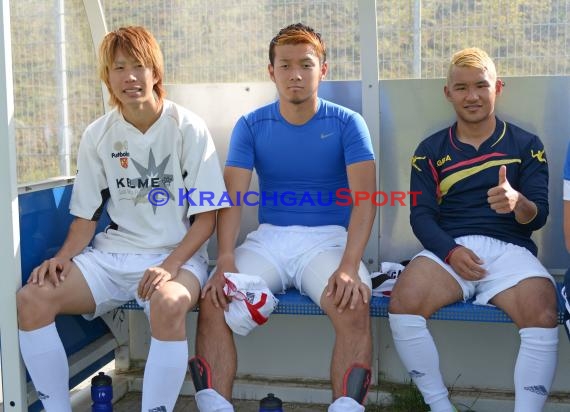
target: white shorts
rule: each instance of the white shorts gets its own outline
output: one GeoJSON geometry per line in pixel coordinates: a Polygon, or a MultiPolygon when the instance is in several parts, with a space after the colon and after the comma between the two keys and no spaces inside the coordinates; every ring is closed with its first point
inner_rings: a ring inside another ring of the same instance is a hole
{"type": "Polygon", "coordinates": [[[487,272],[486,276],[482,279],[477,281],[469,281],[462,278],[447,264],[430,251],[424,250],[415,256],[425,256],[436,262],[450,273],[463,289],[464,301],[476,296],[473,304],[486,305],[497,294],[516,285],[523,280],[532,277],[543,277],[551,280],[556,288],[556,282],[546,269],[534,255],[526,248],[489,237],[480,235],[471,235],[455,238],[457,243],[470,249],[484,262],[482,266],[487,272]]]}
{"type": "MultiPolygon", "coordinates": [[[[268,224],[261,224],[256,231],[250,233],[242,244],[235,250],[236,266],[241,273],[261,276],[265,280],[270,290],[274,293],[282,293],[290,287],[295,287],[300,293],[309,296],[319,307],[321,297],[330,277],[338,267],[342,258],[346,246],[347,232],[343,227],[334,225],[313,227],[299,226],[276,226],[268,224]]],[[[359,268],[359,275],[362,281],[371,288],[370,276],[362,261],[359,268]]]]}
{"type": "MultiPolygon", "coordinates": [[[[147,268],[160,265],[169,254],[108,253],[89,247],[73,258],[74,263],[78,266],[89,287],[96,305],[95,313],[83,315],[86,319],[91,320],[135,298],[148,316],[150,308],[150,301],[142,301],[137,294],[138,285],[147,268]]],[[[202,288],[207,278],[208,257],[206,249],[203,247],[184,264],[181,268],[190,271],[199,281],[202,288]]]]}

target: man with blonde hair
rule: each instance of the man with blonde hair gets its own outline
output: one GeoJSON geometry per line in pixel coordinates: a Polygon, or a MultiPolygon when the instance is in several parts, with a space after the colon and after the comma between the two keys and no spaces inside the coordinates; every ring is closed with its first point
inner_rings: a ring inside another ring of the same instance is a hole
{"type": "Polygon", "coordinates": [[[69,210],[74,217],[64,244],[54,257],[45,261],[33,270],[26,284],[17,294],[20,347],[23,359],[46,412],[71,412],[68,383],[69,379],[67,357],[53,321],[58,314],[82,314],[88,319],[93,319],[135,298],[144,309],[150,321],[151,337],[150,349],[144,372],[142,411],[172,411],[185,377],[188,348],[186,333],[186,314],[197,304],[201,287],[207,279],[207,241],[214,231],[217,207],[184,200],[183,193],[205,190],[221,195],[225,190],[219,162],[212,139],[204,121],[193,113],[166,99],[163,84],[163,58],[156,39],[144,27],[123,27],[107,34],[101,43],[99,57],[99,72],[108,89],[113,110],[96,120],[87,127],[80,142],[76,176],[69,210]],[[104,231],[94,236],[97,223],[105,206],[112,222],[104,231]]]}
{"type": "Polygon", "coordinates": [[[521,344],[514,372],[515,412],[540,412],[546,401],[555,373],[558,337],[557,322],[557,300],[554,280],[536,257],[537,249],[530,235],[545,224],[548,213],[548,167],[543,145],[538,137],[495,117],[495,99],[502,93],[504,84],[497,76],[494,63],[485,52],[477,48],[469,48],[458,52],[452,56],[444,92],[456,113],[456,122],[451,126],[432,135],[420,143],[412,158],[411,189],[422,193],[415,205],[411,206],[410,220],[413,231],[425,249],[413,258],[398,279],[391,296],[389,319],[395,345],[404,366],[433,412],[454,411],[440,371],[438,353],[425,321],[442,306],[475,297],[475,304],[493,304],[506,312],[519,329],[521,344]]]}

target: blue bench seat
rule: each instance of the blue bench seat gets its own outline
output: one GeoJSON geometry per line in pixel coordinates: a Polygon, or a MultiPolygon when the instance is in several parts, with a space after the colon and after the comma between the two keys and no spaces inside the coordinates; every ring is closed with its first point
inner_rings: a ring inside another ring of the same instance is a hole
{"type": "MultiPolygon", "coordinates": [[[[513,322],[503,311],[493,306],[474,305],[471,301],[466,302],[459,302],[446,306],[435,313],[430,319],[437,320],[447,320],[502,323],[513,322]]],[[[295,289],[290,289],[284,294],[275,294],[279,301],[279,303],[273,314],[295,315],[324,315],[324,312],[306,296],[302,295],[295,289]]],[[[388,317],[388,312],[389,298],[373,296],[371,300],[370,313],[372,317],[388,317]]],[[[560,296],[561,282],[558,285],[558,323],[563,324],[563,304],[560,296]]],[[[133,300],[123,305],[122,308],[130,310],[139,310],[142,308],[133,300]]]]}

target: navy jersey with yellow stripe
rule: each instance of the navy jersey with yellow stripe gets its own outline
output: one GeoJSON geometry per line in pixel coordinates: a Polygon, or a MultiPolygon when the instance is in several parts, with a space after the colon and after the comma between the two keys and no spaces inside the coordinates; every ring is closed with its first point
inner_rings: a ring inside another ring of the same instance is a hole
{"type": "Polygon", "coordinates": [[[453,238],[466,235],[484,235],[524,247],[536,255],[537,247],[531,239],[531,233],[545,224],[549,212],[548,203],[548,167],[543,144],[538,137],[510,123],[497,119],[496,128],[492,136],[477,149],[458,140],[456,136],[456,124],[432,135],[420,143],[412,159],[410,190],[420,192],[416,204],[411,206],[410,222],[415,235],[426,249],[430,250],[444,261],[450,252],[457,245],[453,238]],[[498,185],[500,165],[507,165],[507,182],[515,189],[537,205],[538,213],[532,221],[526,224],[520,224],[515,219],[514,213],[500,214],[491,209],[487,199],[488,190],[498,185]]]}

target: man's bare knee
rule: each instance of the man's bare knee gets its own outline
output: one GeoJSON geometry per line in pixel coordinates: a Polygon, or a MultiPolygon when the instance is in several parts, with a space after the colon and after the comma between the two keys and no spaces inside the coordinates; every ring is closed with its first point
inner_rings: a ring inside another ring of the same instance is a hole
{"type": "Polygon", "coordinates": [[[153,329],[157,327],[165,328],[174,327],[179,327],[180,322],[185,322],[186,316],[190,309],[188,300],[186,296],[172,296],[156,291],[151,298],[150,311],[151,315],[150,318],[153,329]]]}
{"type": "Polygon", "coordinates": [[[28,288],[24,287],[18,291],[16,296],[17,310],[18,323],[21,325],[26,323],[29,317],[34,311],[34,301],[28,288]]]}
{"type": "Polygon", "coordinates": [[[369,304],[358,304],[354,309],[346,309],[341,313],[337,313],[335,308],[329,315],[329,317],[335,328],[340,331],[349,331],[352,333],[360,333],[368,331],[370,328],[370,319],[369,304]]]}
{"type": "Polygon", "coordinates": [[[527,320],[525,327],[553,328],[557,326],[558,322],[558,313],[554,305],[549,305],[540,310],[533,312],[531,316],[527,320]]]}
{"type": "Polygon", "coordinates": [[[397,314],[407,314],[408,312],[407,306],[403,303],[399,296],[400,295],[396,295],[392,294],[390,298],[388,309],[389,314],[390,313],[397,314]]]}
{"type": "Polygon", "coordinates": [[[39,287],[35,285],[26,285],[18,291],[16,297],[18,324],[21,330],[32,330],[52,322],[55,318],[56,313],[53,313],[53,306],[48,304],[47,303],[38,289],[39,287]]]}
{"type": "Polygon", "coordinates": [[[558,323],[558,313],[556,309],[552,310],[545,311],[544,315],[544,319],[540,319],[540,327],[547,328],[552,328],[557,327],[558,323]]]}
{"type": "Polygon", "coordinates": [[[399,293],[392,293],[390,300],[388,309],[389,313],[398,314],[413,314],[418,315],[422,313],[421,299],[415,294],[413,290],[409,290],[405,291],[400,290],[399,293]]]}
{"type": "Polygon", "coordinates": [[[206,298],[200,299],[199,306],[198,325],[197,334],[209,338],[210,333],[215,330],[221,328],[225,329],[227,325],[225,321],[224,313],[223,309],[214,305],[208,296],[206,298]]]}
{"type": "Polygon", "coordinates": [[[199,305],[200,317],[206,317],[204,318],[215,317],[219,317],[220,311],[223,315],[222,309],[215,306],[208,295],[204,298],[200,298],[199,305]]]}
{"type": "Polygon", "coordinates": [[[178,341],[186,339],[186,311],[184,310],[174,308],[169,304],[165,304],[158,308],[156,306],[153,310],[151,303],[150,324],[153,337],[159,340],[168,341],[178,341]]]}
{"type": "Polygon", "coordinates": [[[556,291],[550,281],[543,278],[529,278],[493,297],[491,302],[506,312],[512,319],[519,328],[539,327],[540,328],[551,328],[556,327],[558,321],[557,300],[556,291]]]}

